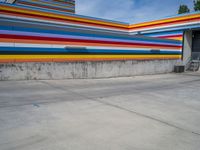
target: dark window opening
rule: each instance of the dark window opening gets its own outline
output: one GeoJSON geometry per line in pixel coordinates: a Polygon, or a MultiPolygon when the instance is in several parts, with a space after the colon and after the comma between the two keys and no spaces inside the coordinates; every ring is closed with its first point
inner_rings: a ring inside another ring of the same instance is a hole
{"type": "Polygon", "coordinates": [[[200,52],[200,31],[193,31],[193,37],[192,42],[193,40],[192,44],[193,42],[192,46],[193,44],[192,48],[192,52],[200,52]]]}

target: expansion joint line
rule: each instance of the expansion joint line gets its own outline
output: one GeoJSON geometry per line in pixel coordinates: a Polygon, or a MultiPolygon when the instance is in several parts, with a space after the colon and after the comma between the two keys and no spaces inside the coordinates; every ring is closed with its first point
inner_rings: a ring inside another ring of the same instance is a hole
{"type": "Polygon", "coordinates": [[[45,81],[38,81],[40,82],[47,85],[52,87],[56,89],[58,89],[62,91],[67,91],[75,94],[79,96],[83,97],[92,101],[95,101],[102,104],[112,107],[128,112],[134,114],[138,116],[152,120],[153,120],[160,123],[168,126],[171,127],[181,130],[185,132],[191,133],[196,135],[200,136],[200,133],[188,130],[189,129],[185,129],[176,125],[170,123],[166,121],[161,120],[145,114],[140,113],[136,111],[130,110],[128,109],[115,104],[112,104],[108,102],[102,101],[98,98],[92,98],[83,94],[81,94],[77,92],[75,92],[72,90],[60,87],[61,86],[56,86],[45,81]]]}

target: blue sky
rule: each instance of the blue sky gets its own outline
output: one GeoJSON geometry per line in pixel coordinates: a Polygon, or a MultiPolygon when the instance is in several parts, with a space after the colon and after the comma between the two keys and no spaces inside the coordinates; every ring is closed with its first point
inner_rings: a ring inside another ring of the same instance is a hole
{"type": "Polygon", "coordinates": [[[180,4],[187,4],[192,11],[193,9],[193,0],[76,0],[76,13],[79,14],[88,16],[95,17],[112,20],[125,22],[132,23],[142,22],[150,20],[157,19],[169,16],[176,15],[180,4]]]}

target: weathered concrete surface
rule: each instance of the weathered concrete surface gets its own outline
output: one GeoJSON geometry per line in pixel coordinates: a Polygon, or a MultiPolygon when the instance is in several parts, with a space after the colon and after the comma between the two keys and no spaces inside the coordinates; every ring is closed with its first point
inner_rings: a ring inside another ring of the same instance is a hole
{"type": "Polygon", "coordinates": [[[39,81],[4,81],[0,82],[0,149],[3,150],[199,150],[200,144],[200,73],[190,73],[186,74],[175,74],[148,76],[142,77],[110,79],[80,80],[61,80],[57,81],[53,80],[39,81]]]}
{"type": "Polygon", "coordinates": [[[192,52],[192,30],[187,30],[189,31],[185,31],[184,38],[184,42],[183,47],[184,45],[183,50],[183,64],[185,65],[190,61],[192,52]]]}
{"type": "Polygon", "coordinates": [[[177,61],[175,60],[156,60],[154,61],[117,61],[95,62],[86,62],[64,63],[18,63],[0,64],[0,80],[14,80],[47,79],[68,79],[97,78],[120,77],[125,77],[137,75],[157,74],[164,73],[168,73],[172,72],[177,61]]]}

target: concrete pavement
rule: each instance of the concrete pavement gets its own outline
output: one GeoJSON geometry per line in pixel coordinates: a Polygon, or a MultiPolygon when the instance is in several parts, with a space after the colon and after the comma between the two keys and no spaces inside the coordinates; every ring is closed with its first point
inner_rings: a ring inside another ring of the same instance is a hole
{"type": "Polygon", "coordinates": [[[200,146],[200,73],[186,73],[184,74],[172,74],[123,78],[83,80],[55,80],[27,81],[4,81],[0,82],[0,150],[97,150],[199,150],[200,146]]]}

